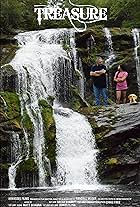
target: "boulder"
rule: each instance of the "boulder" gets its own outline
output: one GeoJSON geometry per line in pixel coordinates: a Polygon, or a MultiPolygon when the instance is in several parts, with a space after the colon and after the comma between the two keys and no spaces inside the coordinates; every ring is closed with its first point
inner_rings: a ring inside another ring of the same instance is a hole
{"type": "Polygon", "coordinates": [[[140,163],[140,102],[136,105],[132,105],[128,104],[122,104],[115,107],[109,107],[96,114],[95,119],[98,127],[96,129],[95,133],[97,145],[98,145],[100,152],[98,156],[98,168],[100,176],[101,182],[105,183],[116,184],[128,184],[133,183],[137,184],[140,183],[140,167],[139,169],[140,163]]]}

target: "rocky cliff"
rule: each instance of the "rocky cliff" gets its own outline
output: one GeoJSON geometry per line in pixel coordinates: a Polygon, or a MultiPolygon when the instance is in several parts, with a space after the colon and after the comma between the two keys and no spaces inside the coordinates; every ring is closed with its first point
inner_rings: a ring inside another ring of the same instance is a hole
{"type": "Polygon", "coordinates": [[[109,59],[110,56],[109,47],[112,47],[115,58],[111,61],[109,66],[107,67],[108,71],[108,90],[109,96],[111,100],[115,101],[115,83],[113,82],[113,78],[119,64],[125,64],[127,70],[129,74],[128,79],[128,86],[129,84],[128,94],[133,93],[138,93],[137,77],[136,66],[134,51],[134,42],[132,32],[132,30],[128,28],[127,29],[123,28],[111,28],[110,31],[112,41],[111,45],[108,45],[108,43],[106,35],[102,27],[95,27],[87,30],[86,32],[77,34],[77,47],[78,53],[82,60],[83,66],[83,70],[86,78],[85,95],[86,100],[93,104],[92,85],[92,81],[89,74],[92,65],[95,64],[96,58],[100,56],[104,59],[104,61],[109,59]],[[93,37],[94,39],[90,38],[93,37]]]}
{"type": "MultiPolygon", "coordinates": [[[[100,182],[108,184],[138,184],[140,181],[140,146],[139,148],[140,140],[140,124],[139,113],[140,105],[131,105],[127,104],[116,107],[114,103],[114,89],[113,76],[116,70],[117,65],[121,63],[126,63],[129,74],[129,89],[128,93],[137,93],[137,89],[136,70],[134,56],[134,46],[132,34],[129,29],[123,29],[115,28],[111,29],[112,34],[113,46],[116,56],[114,61],[109,69],[109,86],[110,104],[112,105],[107,108],[100,108],[93,106],[93,98],[89,74],[91,65],[94,63],[97,56],[101,56],[107,60],[108,55],[105,35],[102,28],[98,28],[92,28],[81,34],[77,34],[76,41],[78,53],[82,60],[83,68],[86,80],[85,95],[85,100],[79,95],[79,91],[75,88],[78,85],[72,86],[72,97],[69,106],[83,114],[87,117],[93,129],[96,139],[96,143],[99,150],[98,157],[98,173],[100,182]],[[95,40],[95,44],[90,47],[87,44],[87,40],[92,34],[95,40]]],[[[2,40],[2,58],[0,74],[0,128],[1,158],[0,156],[1,179],[0,183],[1,187],[8,187],[8,170],[10,165],[13,161],[12,155],[13,137],[13,133],[18,134],[20,140],[24,143],[24,138],[23,124],[28,134],[30,142],[30,153],[28,159],[20,163],[18,167],[16,179],[17,187],[34,186],[38,186],[38,172],[37,167],[32,155],[33,151],[32,147],[33,131],[33,125],[25,110],[22,116],[18,92],[18,84],[17,75],[13,68],[8,64],[13,57],[18,47],[15,40],[13,38],[7,39],[7,37],[2,40]]],[[[46,145],[47,147],[45,152],[51,163],[52,169],[55,172],[56,165],[55,160],[56,151],[55,126],[52,109],[51,105],[44,100],[40,100],[40,106],[43,119],[46,145]]],[[[80,79],[77,74],[75,78],[80,79]]],[[[49,175],[46,179],[50,180],[49,175]]]]}
{"type": "Polygon", "coordinates": [[[118,108],[113,107],[100,113],[100,111],[95,117],[98,127],[97,132],[98,130],[97,137],[97,144],[102,153],[99,156],[100,163],[99,164],[100,179],[105,183],[122,184],[140,184],[140,104],[134,105],[130,105],[129,103],[124,105],[122,103],[118,108]],[[107,129],[111,129],[102,137],[98,136],[100,134],[99,130],[100,128],[101,132],[107,129]]]}

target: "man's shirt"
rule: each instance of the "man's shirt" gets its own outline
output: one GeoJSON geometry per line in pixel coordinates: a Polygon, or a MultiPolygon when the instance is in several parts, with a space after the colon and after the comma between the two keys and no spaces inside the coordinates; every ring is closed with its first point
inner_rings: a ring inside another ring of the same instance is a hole
{"type": "MultiPolygon", "coordinates": [[[[106,88],[106,74],[105,73],[97,77],[93,76],[92,75],[94,84],[97,88],[106,88]]],[[[95,65],[93,66],[92,66],[91,70],[92,72],[99,71],[103,69],[106,70],[106,66],[104,65],[95,65]]]]}

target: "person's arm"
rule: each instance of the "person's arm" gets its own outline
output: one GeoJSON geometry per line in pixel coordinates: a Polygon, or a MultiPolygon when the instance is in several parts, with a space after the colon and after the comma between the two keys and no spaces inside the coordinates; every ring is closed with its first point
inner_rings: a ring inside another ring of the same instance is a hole
{"type": "Polygon", "coordinates": [[[117,77],[117,73],[115,73],[114,80],[115,82],[119,82],[119,79],[117,77]]]}
{"type": "Polygon", "coordinates": [[[121,82],[125,81],[128,75],[128,73],[126,73],[126,75],[125,73],[123,77],[118,79],[119,82],[121,82]]]}
{"type": "Polygon", "coordinates": [[[114,75],[114,81],[117,82],[118,82],[118,80],[114,75]]]}
{"type": "Polygon", "coordinates": [[[91,68],[90,75],[91,76],[93,76],[96,77],[100,75],[96,72],[98,71],[95,71],[95,67],[94,66],[91,68]]]}
{"type": "Polygon", "coordinates": [[[94,77],[100,76],[99,72],[98,74],[97,71],[93,72],[92,70],[90,73],[90,76],[96,76],[94,77]]]}
{"type": "Polygon", "coordinates": [[[98,74],[101,75],[106,73],[106,71],[107,70],[103,69],[99,71],[94,71],[98,74]]]}
{"type": "Polygon", "coordinates": [[[107,70],[103,69],[99,71],[93,71],[95,72],[91,71],[90,73],[90,76],[95,76],[96,77],[106,73],[106,71],[107,70]]]}
{"type": "Polygon", "coordinates": [[[97,72],[97,74],[102,75],[102,74],[106,74],[107,70],[106,71],[106,66],[105,65],[101,66],[103,67],[103,69],[95,72],[97,72]]]}

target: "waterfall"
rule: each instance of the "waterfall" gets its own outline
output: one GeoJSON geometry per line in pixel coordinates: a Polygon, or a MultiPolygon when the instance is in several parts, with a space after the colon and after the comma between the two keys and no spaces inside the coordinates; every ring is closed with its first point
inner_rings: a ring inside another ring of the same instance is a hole
{"type": "Polygon", "coordinates": [[[107,56],[107,58],[105,62],[106,66],[109,67],[112,63],[115,58],[114,50],[113,49],[112,36],[109,29],[108,28],[104,28],[103,30],[105,34],[107,46],[107,52],[106,50],[107,56]]]}
{"type": "MultiPolygon", "coordinates": [[[[112,38],[112,36],[110,30],[108,28],[104,28],[103,30],[105,34],[107,48],[105,52],[107,55],[107,59],[105,60],[105,64],[107,68],[108,69],[110,68],[112,64],[116,57],[114,53],[112,38]]],[[[107,78],[106,77],[107,82],[107,86],[108,92],[110,89],[110,93],[107,95],[111,95],[112,98],[112,88],[111,90],[112,86],[112,83],[110,71],[108,70],[108,75],[106,76],[107,78]]]]}
{"type": "MultiPolygon", "coordinates": [[[[24,115],[24,111],[26,111],[32,122],[34,130],[33,145],[33,154],[39,170],[39,186],[43,187],[47,186],[46,179],[46,175],[49,173],[51,177],[50,163],[45,153],[45,142],[42,116],[39,104],[39,100],[43,99],[47,100],[50,96],[54,97],[59,103],[64,102],[69,102],[71,96],[70,87],[73,82],[73,72],[72,59],[76,70],[77,62],[77,58],[75,44],[71,49],[75,37],[74,30],[62,29],[50,29],[46,30],[21,33],[16,36],[20,47],[11,63],[10,63],[17,72],[18,74],[21,109],[22,116],[24,115]],[[48,166],[49,172],[46,170],[45,165],[47,159],[48,166]],[[70,50],[63,50],[69,46],[70,50]]],[[[91,128],[85,117],[61,106],[54,105],[54,114],[57,130],[56,134],[57,140],[57,163],[58,171],[57,173],[58,183],[60,183],[59,177],[64,175],[60,172],[60,168],[66,168],[64,179],[66,184],[70,184],[70,179],[74,176],[71,182],[72,184],[77,183],[95,183],[96,171],[94,143],[94,139],[91,128]],[[66,151],[68,149],[67,143],[69,143],[70,151],[69,158],[66,151]],[[69,167],[65,166],[65,162],[69,162],[69,167]],[[79,156],[76,160],[71,157],[74,155],[74,157],[79,156]],[[67,111],[72,113],[67,117],[67,111]],[[62,157],[62,156],[64,156],[64,163],[62,157]],[[59,110],[59,113],[55,112],[59,110]]],[[[13,179],[11,171],[9,169],[9,179],[13,179]]],[[[29,143],[28,136],[26,136],[26,146],[29,143]]]]}
{"type": "Polygon", "coordinates": [[[54,107],[54,116],[56,121],[57,151],[57,180],[59,185],[74,185],[79,184],[83,185],[88,184],[97,184],[96,177],[96,154],[94,137],[92,133],[92,129],[90,125],[84,116],[67,108],[64,108],[55,104],[54,107]]]}
{"type": "Polygon", "coordinates": [[[78,83],[79,89],[80,94],[83,99],[84,97],[84,75],[83,71],[82,62],[80,57],[78,57],[76,49],[75,34],[71,29],[70,38],[70,45],[72,54],[71,55],[72,58],[74,63],[74,68],[77,73],[78,73],[79,79],[78,83]]]}
{"type": "MultiPolygon", "coordinates": [[[[63,49],[61,45],[56,44],[60,39],[61,33],[54,30],[38,32],[32,32],[22,33],[15,37],[19,40],[18,41],[20,46],[21,46],[11,64],[18,73],[19,83],[19,89],[21,105],[21,111],[26,110],[33,124],[34,130],[33,147],[34,145],[34,157],[36,162],[38,166],[39,174],[39,186],[41,187],[46,186],[46,176],[47,172],[46,172],[44,167],[44,163],[46,159],[44,153],[45,149],[44,138],[43,122],[41,113],[39,105],[39,99],[46,98],[49,96],[53,96],[54,94],[53,68],[55,67],[57,68],[62,67],[66,70],[64,59],[66,59],[67,54],[63,49]],[[51,48],[49,47],[51,42],[51,48]]],[[[63,87],[67,93],[66,87],[65,80],[63,87]]],[[[62,78],[62,74],[57,74],[58,78],[62,78]]],[[[60,93],[57,89],[58,88],[56,85],[56,91],[58,95],[60,93]]]]}
{"type": "Polygon", "coordinates": [[[78,66],[77,63],[77,53],[76,48],[75,37],[75,33],[72,31],[71,30],[70,37],[70,46],[72,50],[73,59],[74,63],[74,69],[76,70],[78,66]]]}
{"type": "Polygon", "coordinates": [[[140,95],[140,52],[139,54],[140,48],[140,29],[136,29],[136,28],[132,30],[133,37],[134,41],[135,49],[134,47],[135,58],[136,64],[137,76],[137,80],[139,93],[140,95]]]}
{"type": "Polygon", "coordinates": [[[11,189],[15,189],[16,185],[15,181],[16,175],[17,166],[21,163],[23,155],[22,157],[22,149],[21,142],[19,138],[19,135],[17,133],[13,132],[12,135],[11,153],[11,157],[12,163],[8,170],[9,180],[9,188],[11,189]]]}
{"type": "Polygon", "coordinates": [[[79,70],[78,71],[80,75],[79,85],[79,89],[81,97],[84,98],[85,84],[85,79],[83,69],[81,58],[80,57],[78,62],[79,68],[79,70]]]}

